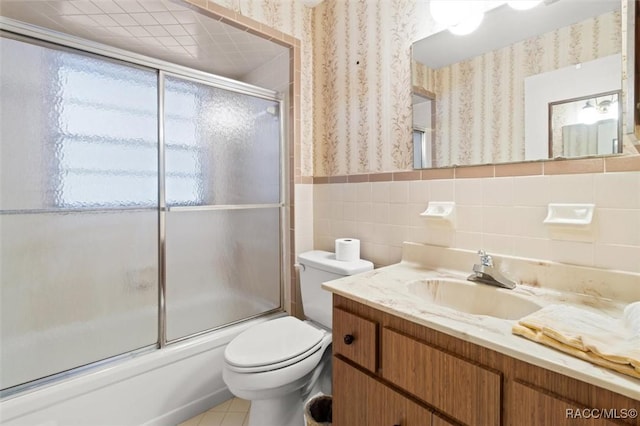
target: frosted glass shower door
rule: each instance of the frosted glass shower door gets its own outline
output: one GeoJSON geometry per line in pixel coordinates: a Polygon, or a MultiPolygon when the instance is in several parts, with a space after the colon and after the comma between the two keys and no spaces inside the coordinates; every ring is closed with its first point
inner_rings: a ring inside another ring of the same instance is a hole
{"type": "Polygon", "coordinates": [[[0,77],[2,97],[0,104],[0,280],[1,284],[0,313],[0,380],[2,389],[8,388],[154,344],[158,341],[158,227],[157,72],[104,58],[0,36],[0,77]]]}
{"type": "Polygon", "coordinates": [[[202,83],[167,75],[164,81],[164,127],[166,204],[168,209],[166,217],[166,284],[167,340],[173,340],[273,310],[280,306],[281,275],[280,125],[277,101],[225,90],[202,83]]]}

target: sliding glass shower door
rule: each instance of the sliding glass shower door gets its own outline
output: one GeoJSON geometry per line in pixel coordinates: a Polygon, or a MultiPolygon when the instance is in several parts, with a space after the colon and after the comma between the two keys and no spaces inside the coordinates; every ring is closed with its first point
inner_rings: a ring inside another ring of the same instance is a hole
{"type": "Polygon", "coordinates": [[[281,150],[278,102],[218,88],[204,82],[166,75],[164,79],[164,123],[166,223],[166,282],[167,340],[173,340],[272,310],[280,307],[281,269],[280,225],[281,211],[280,164],[281,150]]]}
{"type": "Polygon", "coordinates": [[[158,230],[157,71],[60,49],[3,37],[0,41],[1,102],[0,201],[0,385],[4,389],[157,343],[158,282],[158,230]]]}
{"type": "Polygon", "coordinates": [[[9,394],[70,370],[126,354],[163,347],[167,343],[281,308],[283,190],[280,103],[272,92],[210,76],[210,80],[197,80],[4,32],[0,34],[0,292],[0,390],[9,394]]]}

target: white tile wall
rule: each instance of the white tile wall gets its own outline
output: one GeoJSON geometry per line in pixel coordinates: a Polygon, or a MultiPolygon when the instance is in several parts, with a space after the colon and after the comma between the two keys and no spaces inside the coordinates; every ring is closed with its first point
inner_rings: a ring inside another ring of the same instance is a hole
{"type": "Polygon", "coordinates": [[[296,254],[314,249],[314,244],[313,238],[315,232],[320,234],[329,232],[329,220],[321,221],[325,228],[317,228],[314,222],[314,214],[313,195],[314,197],[313,185],[309,184],[295,184],[295,191],[295,246],[296,254]]]}
{"type": "MultiPolygon", "coordinates": [[[[352,237],[361,239],[362,257],[373,261],[378,266],[392,264],[400,260],[402,241],[413,241],[474,250],[483,248],[490,252],[605,268],[640,272],[640,172],[514,177],[496,178],[332,184],[313,185],[313,236],[315,248],[333,251],[335,237],[352,237]],[[555,234],[543,224],[549,202],[580,203],[596,203],[596,210],[591,241],[572,241],[554,239],[555,234]],[[418,216],[430,201],[456,201],[457,227],[453,229],[430,223],[418,216]]],[[[296,209],[300,208],[296,198],[296,209]]]]}

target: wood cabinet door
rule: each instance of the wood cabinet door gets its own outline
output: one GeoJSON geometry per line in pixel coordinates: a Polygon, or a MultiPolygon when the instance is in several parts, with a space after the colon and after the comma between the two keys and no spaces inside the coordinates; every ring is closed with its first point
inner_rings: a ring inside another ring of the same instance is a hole
{"type": "Polygon", "coordinates": [[[545,393],[524,384],[514,382],[513,387],[516,397],[510,407],[506,408],[511,411],[509,418],[513,420],[509,422],[514,426],[534,426],[543,425],[566,426],[612,426],[616,424],[604,418],[595,418],[590,410],[582,411],[583,407],[545,393]],[[581,413],[586,413],[592,417],[588,418],[579,415],[581,413]]]}
{"type": "Polygon", "coordinates": [[[429,345],[385,326],[382,331],[382,375],[384,379],[432,406],[438,411],[462,423],[470,425],[493,426],[501,426],[501,400],[502,378],[500,374],[429,345]]]}
{"type": "Polygon", "coordinates": [[[333,426],[431,426],[431,411],[398,393],[385,385],[338,358],[334,358],[333,373],[333,426]]]}

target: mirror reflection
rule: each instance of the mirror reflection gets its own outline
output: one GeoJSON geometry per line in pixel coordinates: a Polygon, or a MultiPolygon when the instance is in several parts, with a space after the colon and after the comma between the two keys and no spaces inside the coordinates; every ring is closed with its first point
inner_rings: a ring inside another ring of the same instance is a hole
{"type": "MultiPolygon", "coordinates": [[[[531,10],[520,11],[503,4],[487,12],[479,28],[467,36],[456,36],[446,29],[417,42],[412,47],[412,81],[415,95],[425,92],[433,94],[434,103],[431,151],[416,153],[416,168],[441,167],[545,159],[560,156],[592,155],[573,150],[571,154],[549,148],[549,104],[591,96],[598,93],[615,92],[620,93],[622,77],[621,0],[596,0],[585,2],[559,0],[555,2],[543,2],[531,10]]],[[[414,112],[414,128],[418,131],[425,118],[414,112]]],[[[616,148],[615,152],[621,152],[619,134],[616,148]]],[[[414,147],[423,147],[414,140],[414,147]]]]}
{"type": "Polygon", "coordinates": [[[613,154],[621,152],[621,145],[620,100],[620,91],[599,94],[592,96],[549,103],[549,158],[613,154]]]}
{"type": "Polygon", "coordinates": [[[413,147],[414,151],[413,168],[435,167],[434,161],[435,145],[435,95],[418,87],[414,87],[412,96],[413,116],[413,147]]]}

